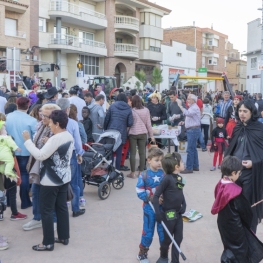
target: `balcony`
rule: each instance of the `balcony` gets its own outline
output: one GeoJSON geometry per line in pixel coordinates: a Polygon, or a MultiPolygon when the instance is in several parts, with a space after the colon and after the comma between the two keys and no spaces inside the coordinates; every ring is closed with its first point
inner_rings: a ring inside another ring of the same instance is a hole
{"type": "Polygon", "coordinates": [[[5,6],[5,10],[7,11],[16,12],[14,13],[24,14],[27,10],[29,6],[25,4],[20,3],[17,1],[5,1],[4,6],[5,6]]]}
{"type": "MultiPolygon", "coordinates": [[[[87,54],[87,53],[92,55],[101,56],[99,57],[107,56],[107,49],[105,43],[84,39],[70,35],[60,34],[48,34],[48,44],[46,48],[54,50],[60,49],[63,53],[79,53],[83,54],[83,53],[87,54]]],[[[42,41],[40,41],[40,47],[45,47],[44,44],[46,43],[41,44],[42,41]]],[[[43,33],[39,35],[42,37],[43,33]]]]}
{"type": "Polygon", "coordinates": [[[206,54],[210,54],[214,53],[214,46],[210,46],[206,44],[203,44],[202,47],[202,52],[206,54]]]}
{"type": "Polygon", "coordinates": [[[140,28],[139,37],[142,38],[151,38],[156,39],[162,41],[163,39],[163,29],[161,28],[149,25],[141,25],[140,28]]]}
{"type": "Polygon", "coordinates": [[[139,53],[139,59],[142,60],[157,62],[162,62],[163,58],[163,53],[150,50],[141,50],[139,53]]]}
{"type": "Polygon", "coordinates": [[[57,16],[66,19],[67,23],[78,26],[87,27],[89,28],[98,30],[107,28],[107,20],[105,15],[101,13],[99,13],[93,10],[85,8],[75,4],[70,3],[66,1],[56,0],[51,0],[50,3],[49,11],[48,13],[51,19],[55,20],[57,16]]]}
{"type": "Polygon", "coordinates": [[[135,59],[139,58],[139,50],[137,45],[127,44],[120,43],[116,43],[115,45],[114,43],[114,56],[119,57],[124,57],[128,58],[135,59]]]}
{"type": "Polygon", "coordinates": [[[139,31],[139,19],[133,17],[127,16],[123,16],[117,15],[119,16],[115,16],[115,26],[114,24],[115,29],[124,30],[129,30],[133,32],[134,33],[138,33],[139,31]]]}
{"type": "Polygon", "coordinates": [[[222,71],[223,72],[227,69],[225,68],[220,67],[217,65],[207,65],[206,67],[208,72],[217,73],[221,73],[222,75],[222,71]]]}
{"type": "Polygon", "coordinates": [[[22,31],[15,31],[9,30],[11,31],[6,30],[5,33],[6,36],[10,36],[20,38],[24,38],[25,40],[26,36],[26,33],[22,31]]]}

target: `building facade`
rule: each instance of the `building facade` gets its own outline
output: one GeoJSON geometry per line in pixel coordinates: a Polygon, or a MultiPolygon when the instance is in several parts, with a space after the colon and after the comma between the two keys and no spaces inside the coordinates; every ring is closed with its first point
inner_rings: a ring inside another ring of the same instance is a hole
{"type": "Polygon", "coordinates": [[[161,65],[162,73],[163,77],[163,81],[160,85],[160,90],[162,91],[166,89],[168,90],[171,86],[173,82],[175,73],[179,73],[181,75],[196,76],[196,52],[194,47],[179,42],[171,41],[170,44],[161,44],[161,50],[163,54],[163,60],[160,65],[161,65]]]}
{"type": "Polygon", "coordinates": [[[0,0],[0,19],[1,23],[0,32],[0,85],[4,84],[9,88],[15,85],[14,78],[20,72],[22,72],[23,76],[28,76],[32,77],[33,73],[33,67],[35,56],[35,51],[38,44],[38,1],[30,0],[13,1],[11,0],[0,0]],[[13,65],[13,52],[7,51],[7,48],[14,48],[20,51],[16,54],[15,61],[16,59],[15,68],[13,65]],[[15,75],[13,70],[13,69],[15,69],[15,75]],[[10,67],[10,62],[11,64],[11,70],[10,67]]]}
{"type": "MultiPolygon", "coordinates": [[[[187,44],[196,48],[196,70],[203,68],[207,68],[207,77],[221,77],[222,73],[227,71],[226,70],[227,50],[228,36],[212,29],[206,28],[201,28],[193,26],[189,26],[187,27],[177,27],[169,28],[164,30],[164,42],[166,43],[172,40],[187,44]]],[[[207,89],[210,90],[223,90],[223,85],[222,81],[215,81],[209,82],[207,89]]]]}
{"type": "Polygon", "coordinates": [[[170,10],[159,6],[145,0],[125,0],[121,1],[111,0],[77,0],[73,1],[61,0],[52,0],[48,1],[40,1],[39,12],[39,40],[40,51],[39,60],[42,65],[53,63],[57,64],[60,70],[56,70],[53,72],[38,72],[39,76],[45,79],[50,78],[58,87],[61,78],[67,78],[67,86],[78,84],[82,87],[87,87],[91,79],[96,75],[105,76],[116,76],[118,87],[122,85],[125,81],[134,74],[135,70],[144,69],[149,76],[156,63],[162,61],[161,44],[163,37],[163,31],[161,27],[161,20],[163,16],[169,14],[170,10]],[[77,62],[81,62],[83,66],[81,70],[84,73],[77,76],[77,62]]]}
{"type": "Polygon", "coordinates": [[[252,93],[256,93],[263,92],[260,90],[261,76],[261,71],[258,67],[261,60],[260,56],[261,52],[261,27],[262,27],[260,18],[257,19],[248,23],[247,34],[247,54],[246,52],[247,60],[247,79],[246,84],[248,92],[252,93]]]}

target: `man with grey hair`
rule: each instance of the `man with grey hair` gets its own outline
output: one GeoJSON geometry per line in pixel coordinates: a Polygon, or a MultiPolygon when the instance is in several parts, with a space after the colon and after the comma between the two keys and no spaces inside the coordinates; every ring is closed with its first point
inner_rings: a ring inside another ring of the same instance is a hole
{"type": "Polygon", "coordinates": [[[178,99],[177,100],[178,105],[181,110],[186,117],[185,120],[185,125],[187,136],[187,156],[186,169],[180,173],[183,173],[181,174],[193,173],[193,171],[199,171],[199,166],[198,153],[196,147],[198,138],[199,138],[201,130],[201,113],[199,108],[196,102],[197,102],[197,97],[193,94],[189,94],[187,99],[188,105],[189,106],[188,110],[182,107],[182,101],[178,99]]]}
{"type": "Polygon", "coordinates": [[[219,117],[225,119],[227,110],[232,104],[232,100],[230,98],[230,93],[229,91],[225,91],[223,94],[223,96],[224,100],[220,103],[220,110],[219,117]]]}
{"type": "Polygon", "coordinates": [[[257,99],[255,103],[256,109],[257,107],[259,117],[258,120],[259,121],[262,123],[263,123],[263,106],[262,93],[257,93],[256,98],[257,99]]]}
{"type": "MultiPolygon", "coordinates": [[[[71,182],[70,182],[74,195],[74,196],[71,202],[73,214],[73,218],[84,214],[85,213],[85,209],[79,209],[79,206],[80,196],[83,196],[83,187],[80,164],[82,163],[82,155],[84,154],[84,150],[82,148],[82,144],[79,129],[78,123],[74,120],[70,118],[68,120],[67,128],[66,126],[67,131],[71,134],[74,139],[74,146],[72,155],[70,163],[71,169],[71,182]]],[[[70,109],[70,103],[68,99],[64,98],[61,98],[57,100],[57,105],[64,111],[69,115],[70,109]]]]}

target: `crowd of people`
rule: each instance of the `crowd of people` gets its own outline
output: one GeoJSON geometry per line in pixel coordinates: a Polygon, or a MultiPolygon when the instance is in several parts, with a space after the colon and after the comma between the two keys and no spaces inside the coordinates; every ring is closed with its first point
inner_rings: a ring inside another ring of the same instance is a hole
{"type": "MultiPolygon", "coordinates": [[[[6,87],[1,87],[0,94],[0,171],[0,191],[6,191],[7,203],[11,210],[11,220],[27,219],[27,215],[18,212],[15,198],[18,184],[22,210],[32,206],[32,219],[22,226],[27,231],[43,227],[43,239],[41,243],[32,247],[36,251],[52,251],[55,243],[69,244],[69,218],[67,202],[67,194],[70,188],[74,194],[71,203],[72,216],[77,217],[85,214],[81,165],[84,152],[83,145],[95,142],[104,131],[111,129],[119,131],[122,142],[116,151],[115,166],[118,171],[130,171],[126,177],[138,180],[136,189],[139,198],[144,201],[144,227],[138,255],[140,262],[147,262],[147,254],[152,241],[155,222],[157,220],[161,252],[157,263],[167,263],[170,240],[160,224],[163,220],[178,244],[181,244],[183,238],[182,215],[187,207],[183,192],[184,182],[180,174],[190,174],[200,169],[197,147],[201,147],[203,152],[209,150],[214,153],[212,170],[221,169],[223,177],[218,186],[225,190],[225,184],[229,182],[234,183],[238,193],[232,199],[221,201],[222,196],[216,194],[216,201],[212,210],[213,215],[219,213],[219,229],[225,248],[222,258],[227,262],[232,255],[237,258],[233,237],[226,236],[225,222],[220,219],[222,213],[231,213],[224,208],[232,207],[241,194],[240,189],[252,208],[246,210],[250,216],[246,223],[245,227],[256,233],[257,226],[263,216],[262,168],[263,158],[263,105],[262,94],[258,93],[255,97],[237,92],[231,97],[229,91],[204,94],[203,99],[186,90],[178,92],[177,87],[171,87],[166,96],[148,87],[140,94],[134,89],[118,89],[113,96],[114,102],[109,104],[101,85],[97,84],[93,92],[84,92],[77,86],[72,86],[67,93],[64,85],[60,91],[49,82],[45,92],[39,92],[41,87],[38,83],[32,86],[32,91],[26,95],[15,87],[8,91],[6,87]],[[181,141],[187,141],[187,158],[185,166],[175,144],[175,153],[164,155],[163,150],[166,146],[165,140],[154,138],[153,127],[164,123],[174,126],[181,126],[181,134],[177,137],[181,141]],[[123,148],[128,142],[129,150],[126,157],[130,160],[130,168],[121,164],[123,148]],[[21,179],[21,185],[13,169],[16,161],[21,179]],[[136,154],[137,150],[139,155],[139,165],[136,173],[136,154]],[[146,153],[146,145],[150,143],[155,145],[146,153]],[[152,201],[156,212],[156,216],[148,203],[152,201]],[[169,218],[171,211],[175,214],[174,218],[169,218]],[[237,168],[231,169],[231,163],[237,168]],[[53,235],[56,229],[58,236],[53,235]],[[148,169],[144,168],[148,162],[148,169]],[[158,210],[161,203],[162,209],[158,210]],[[11,157],[14,152],[15,158],[11,157]]],[[[172,251],[172,263],[179,262],[179,253],[173,246],[172,251]]],[[[0,249],[8,248],[7,238],[0,236],[0,249]]],[[[244,261],[238,259],[238,262],[248,262],[249,252],[244,247],[244,261]]],[[[246,231],[240,238],[241,245],[248,248],[249,244],[244,241],[246,231]]],[[[235,206],[237,218],[242,213],[235,206]]]]}

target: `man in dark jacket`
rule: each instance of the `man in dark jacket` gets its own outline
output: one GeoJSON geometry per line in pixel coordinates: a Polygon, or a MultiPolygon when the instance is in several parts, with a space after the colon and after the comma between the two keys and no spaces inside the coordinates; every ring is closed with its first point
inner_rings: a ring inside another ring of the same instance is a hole
{"type": "Polygon", "coordinates": [[[259,121],[262,123],[263,123],[263,105],[262,94],[260,93],[258,93],[256,97],[257,101],[256,99],[255,105],[257,108],[259,117],[258,120],[259,121]]]}
{"type": "Polygon", "coordinates": [[[128,168],[124,167],[121,168],[122,148],[123,146],[126,142],[128,134],[127,132],[127,128],[132,126],[133,124],[133,120],[132,111],[128,103],[126,95],[124,93],[120,93],[117,97],[117,101],[111,105],[106,115],[104,123],[104,130],[112,129],[117,130],[121,133],[122,144],[119,147],[116,151],[116,166],[115,166],[117,170],[129,170],[128,168]]]}

